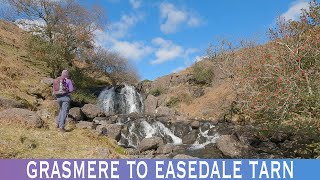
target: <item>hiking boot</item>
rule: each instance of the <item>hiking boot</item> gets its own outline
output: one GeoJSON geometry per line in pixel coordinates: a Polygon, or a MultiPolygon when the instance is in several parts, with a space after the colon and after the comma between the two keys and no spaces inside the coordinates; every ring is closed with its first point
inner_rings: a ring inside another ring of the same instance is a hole
{"type": "Polygon", "coordinates": [[[59,131],[63,133],[65,133],[67,131],[63,128],[59,128],[59,131]]]}

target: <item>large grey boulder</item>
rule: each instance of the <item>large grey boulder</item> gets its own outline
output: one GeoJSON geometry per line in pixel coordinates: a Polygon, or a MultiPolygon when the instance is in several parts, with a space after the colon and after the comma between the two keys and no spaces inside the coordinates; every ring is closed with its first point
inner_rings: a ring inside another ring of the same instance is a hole
{"type": "Polygon", "coordinates": [[[39,115],[38,115],[34,112],[29,110],[16,108],[10,108],[12,109],[7,109],[3,111],[0,112],[0,121],[11,121],[15,123],[22,123],[24,126],[24,124],[29,127],[34,127],[39,128],[43,127],[44,123],[41,119],[39,115]]]}
{"type": "Polygon", "coordinates": [[[71,108],[69,111],[69,114],[71,117],[72,118],[76,121],[82,121],[83,119],[83,115],[80,108],[78,107],[73,107],[75,108],[71,108]]]}
{"type": "Polygon", "coordinates": [[[153,137],[149,138],[146,138],[142,139],[142,140],[139,145],[138,148],[139,151],[141,152],[149,150],[156,149],[161,145],[164,144],[163,139],[160,137],[153,137]]]}
{"type": "Polygon", "coordinates": [[[90,119],[88,120],[92,120],[96,117],[102,114],[101,110],[95,105],[93,104],[85,104],[81,109],[86,118],[90,119]]]}
{"type": "Polygon", "coordinates": [[[232,158],[243,158],[250,157],[250,150],[251,150],[249,145],[243,143],[236,139],[237,138],[233,135],[221,135],[217,141],[217,146],[220,151],[226,156],[232,158]]]}
{"type": "Polygon", "coordinates": [[[104,125],[99,125],[96,127],[96,131],[101,135],[104,135],[112,139],[116,139],[114,140],[119,141],[121,137],[121,133],[122,127],[121,125],[113,124],[106,124],[104,125]]]}
{"type": "Polygon", "coordinates": [[[158,104],[158,100],[157,97],[153,96],[154,95],[149,94],[146,99],[144,103],[145,111],[146,114],[154,114],[158,104]]]}

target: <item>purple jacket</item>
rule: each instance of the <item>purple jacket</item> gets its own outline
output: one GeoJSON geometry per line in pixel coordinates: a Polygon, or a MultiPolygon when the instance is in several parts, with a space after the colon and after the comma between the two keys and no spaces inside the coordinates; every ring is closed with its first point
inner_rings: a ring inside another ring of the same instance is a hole
{"type": "Polygon", "coordinates": [[[74,87],[71,80],[70,79],[66,78],[66,82],[68,89],[69,93],[70,93],[74,91],[74,87]]]}

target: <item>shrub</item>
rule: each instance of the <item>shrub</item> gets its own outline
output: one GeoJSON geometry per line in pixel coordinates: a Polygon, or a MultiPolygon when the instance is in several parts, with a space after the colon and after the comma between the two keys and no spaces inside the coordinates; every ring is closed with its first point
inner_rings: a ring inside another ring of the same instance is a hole
{"type": "Polygon", "coordinates": [[[319,102],[320,98],[319,92],[320,88],[320,34],[319,19],[320,15],[319,10],[319,3],[315,1],[310,3],[310,11],[304,11],[299,21],[288,21],[281,19],[278,22],[278,26],[270,31],[271,42],[266,45],[246,49],[239,55],[243,62],[238,71],[238,103],[240,110],[254,119],[264,121],[276,120],[281,121],[292,118],[294,115],[307,116],[310,118],[318,118],[320,110],[319,102]]]}
{"type": "Polygon", "coordinates": [[[152,93],[152,95],[157,97],[157,96],[161,95],[161,90],[157,88],[156,89],[152,89],[150,92],[151,95],[152,93]]]}
{"type": "Polygon", "coordinates": [[[209,85],[211,84],[213,79],[214,73],[212,66],[207,66],[207,64],[203,62],[198,62],[192,67],[193,73],[193,74],[195,81],[196,84],[205,85],[209,85]]]}
{"type": "Polygon", "coordinates": [[[167,107],[172,108],[178,105],[179,101],[180,103],[181,101],[179,97],[171,97],[167,103],[166,104],[167,107]]]}

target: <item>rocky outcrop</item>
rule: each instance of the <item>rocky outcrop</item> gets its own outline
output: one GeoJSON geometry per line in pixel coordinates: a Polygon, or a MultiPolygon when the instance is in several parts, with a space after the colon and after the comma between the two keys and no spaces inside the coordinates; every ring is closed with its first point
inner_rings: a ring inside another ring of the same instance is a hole
{"type": "Polygon", "coordinates": [[[44,123],[38,115],[34,112],[29,110],[16,108],[12,108],[0,112],[0,121],[7,121],[15,123],[21,123],[26,125],[27,126],[39,128],[43,127],[44,123]]]}
{"type": "Polygon", "coordinates": [[[145,113],[148,114],[154,114],[156,109],[158,105],[158,101],[157,97],[153,96],[154,95],[149,94],[144,102],[145,109],[145,113]]]}
{"type": "Polygon", "coordinates": [[[183,144],[192,144],[197,140],[198,134],[199,132],[196,130],[192,130],[192,131],[183,137],[182,140],[183,144]]]}
{"type": "Polygon", "coordinates": [[[195,157],[183,154],[180,154],[176,155],[172,158],[175,159],[197,159],[199,158],[195,157]]]}
{"type": "Polygon", "coordinates": [[[92,120],[96,117],[100,116],[102,113],[101,111],[96,105],[92,104],[85,104],[81,109],[81,110],[85,116],[88,120],[92,120]]]}
{"type": "Polygon", "coordinates": [[[140,143],[138,147],[138,150],[141,152],[148,150],[157,149],[160,145],[164,144],[163,139],[160,137],[153,137],[149,138],[144,138],[140,143]]]}
{"type": "Polygon", "coordinates": [[[169,154],[173,152],[174,145],[170,144],[166,144],[164,145],[160,145],[157,149],[156,153],[159,154],[169,154]]]}

